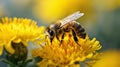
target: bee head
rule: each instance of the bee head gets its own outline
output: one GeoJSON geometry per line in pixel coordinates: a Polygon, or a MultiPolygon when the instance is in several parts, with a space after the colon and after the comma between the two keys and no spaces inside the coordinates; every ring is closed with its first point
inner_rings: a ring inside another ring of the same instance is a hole
{"type": "Polygon", "coordinates": [[[47,34],[50,38],[53,37],[54,37],[55,33],[54,28],[50,26],[46,28],[46,32],[47,34]]]}

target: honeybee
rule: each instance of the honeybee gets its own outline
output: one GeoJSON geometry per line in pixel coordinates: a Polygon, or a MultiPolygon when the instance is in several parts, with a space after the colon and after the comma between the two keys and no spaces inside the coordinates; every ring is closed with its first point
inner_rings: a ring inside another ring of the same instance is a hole
{"type": "Polygon", "coordinates": [[[76,20],[84,15],[84,13],[80,13],[79,11],[77,12],[76,12],[63,19],[56,22],[57,23],[52,24],[46,28],[47,37],[48,36],[50,38],[51,44],[54,37],[56,37],[61,43],[64,38],[65,33],[68,32],[72,31],[73,38],[76,43],[78,43],[78,39],[77,36],[81,37],[81,38],[85,39],[86,35],[84,28],[80,25],[81,24],[75,21],[76,20]],[[60,41],[59,36],[62,34],[61,40],[60,41]]]}

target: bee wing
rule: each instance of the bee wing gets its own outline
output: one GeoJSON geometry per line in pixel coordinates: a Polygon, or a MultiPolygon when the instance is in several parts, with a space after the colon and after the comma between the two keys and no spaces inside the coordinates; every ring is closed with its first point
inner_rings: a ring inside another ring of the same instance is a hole
{"type": "Polygon", "coordinates": [[[61,27],[66,24],[70,22],[71,21],[72,21],[76,20],[84,15],[84,13],[80,13],[80,11],[78,11],[74,13],[61,20],[61,26],[59,27],[61,27]]]}

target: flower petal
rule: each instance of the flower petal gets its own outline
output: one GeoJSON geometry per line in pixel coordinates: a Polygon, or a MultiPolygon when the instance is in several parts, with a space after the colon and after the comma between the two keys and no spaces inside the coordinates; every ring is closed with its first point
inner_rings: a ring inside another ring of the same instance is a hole
{"type": "Polygon", "coordinates": [[[3,44],[0,44],[0,55],[2,55],[3,51],[3,44]]]}
{"type": "Polygon", "coordinates": [[[11,43],[12,42],[7,42],[9,43],[6,43],[5,47],[6,51],[10,52],[9,53],[13,54],[15,51],[12,46],[11,43]]]}

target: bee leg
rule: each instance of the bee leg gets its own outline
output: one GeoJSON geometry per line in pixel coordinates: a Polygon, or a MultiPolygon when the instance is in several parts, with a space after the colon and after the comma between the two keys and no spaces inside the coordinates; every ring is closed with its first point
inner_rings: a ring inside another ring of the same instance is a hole
{"type": "Polygon", "coordinates": [[[56,35],[57,40],[60,42],[60,40],[58,36],[56,35]]]}
{"type": "Polygon", "coordinates": [[[49,35],[45,35],[45,40],[48,36],[49,35]]]}
{"type": "Polygon", "coordinates": [[[56,32],[56,37],[59,42],[60,42],[59,35],[61,31],[59,28],[56,32]]]}
{"type": "Polygon", "coordinates": [[[76,43],[80,46],[78,43],[78,39],[74,30],[72,30],[73,38],[76,43]]]}
{"type": "Polygon", "coordinates": [[[50,40],[51,44],[53,40],[53,37],[51,37],[50,40]]]}
{"type": "Polygon", "coordinates": [[[62,36],[60,43],[60,45],[63,41],[65,33],[63,33],[62,36]]]}
{"type": "MultiPolygon", "coordinates": [[[[51,37],[49,38],[51,43],[52,43],[53,37],[51,37]]],[[[47,39],[48,35],[47,36],[46,34],[45,39],[47,39]]]]}

